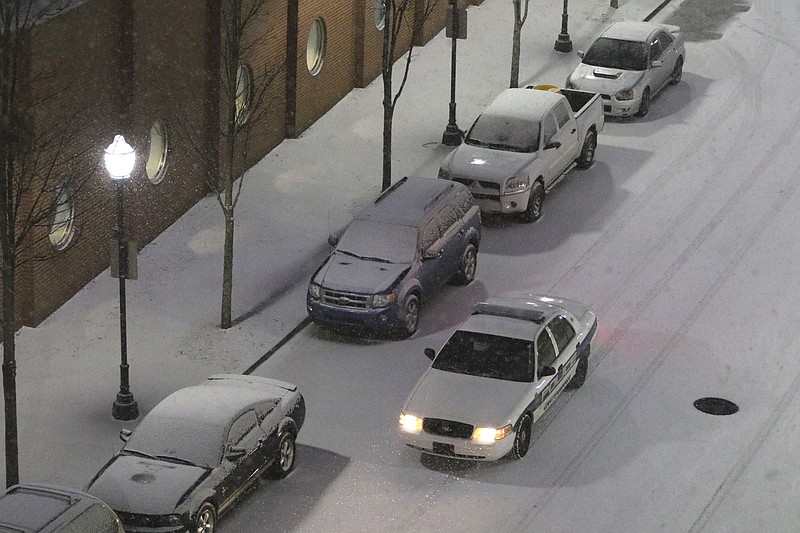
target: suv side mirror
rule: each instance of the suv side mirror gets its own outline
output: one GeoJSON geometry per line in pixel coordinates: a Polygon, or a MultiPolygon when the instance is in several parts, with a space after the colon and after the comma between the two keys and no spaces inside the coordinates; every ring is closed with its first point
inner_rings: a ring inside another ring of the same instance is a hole
{"type": "Polygon", "coordinates": [[[555,148],[559,148],[561,147],[561,143],[557,141],[553,141],[555,142],[551,142],[545,145],[544,149],[546,150],[555,148]]]}
{"type": "Polygon", "coordinates": [[[432,247],[427,249],[422,252],[422,260],[425,261],[439,258],[442,255],[443,251],[442,249],[435,249],[432,247]]]}
{"type": "Polygon", "coordinates": [[[328,240],[327,241],[330,246],[334,247],[338,244],[338,240],[339,240],[338,236],[332,234],[328,236],[328,240]]]}
{"type": "Polygon", "coordinates": [[[435,350],[431,348],[424,348],[424,353],[430,360],[434,360],[434,359],[436,355],[435,350]]]}
{"type": "Polygon", "coordinates": [[[551,366],[544,366],[539,369],[538,374],[539,377],[546,377],[554,375],[556,372],[555,368],[551,366]]]}

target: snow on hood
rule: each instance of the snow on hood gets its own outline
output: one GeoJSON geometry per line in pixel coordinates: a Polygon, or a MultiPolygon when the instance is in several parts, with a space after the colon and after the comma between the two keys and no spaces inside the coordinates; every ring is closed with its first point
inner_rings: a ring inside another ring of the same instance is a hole
{"type": "Polygon", "coordinates": [[[164,515],[173,513],[185,494],[206,474],[207,470],[199,467],[175,464],[128,455],[120,455],[104,470],[88,489],[89,493],[101,499],[116,511],[156,515],[164,515]]]}
{"type": "Polygon", "coordinates": [[[500,427],[511,421],[510,417],[516,405],[530,388],[532,383],[527,383],[472,376],[429,368],[420,380],[405,405],[404,412],[417,416],[439,418],[471,424],[477,427],[500,427]]]}
{"type": "Polygon", "coordinates": [[[327,289],[346,291],[367,294],[379,293],[387,290],[399,276],[409,269],[410,265],[406,263],[388,263],[383,261],[367,260],[340,253],[334,252],[326,263],[319,271],[315,277],[314,281],[327,289]]]}
{"type": "Polygon", "coordinates": [[[620,90],[632,88],[644,75],[644,71],[635,71],[594,66],[589,64],[581,63],[575,69],[568,79],[575,84],[578,89],[593,92],[612,95],[620,90]]]}
{"type": "Polygon", "coordinates": [[[516,152],[491,149],[484,147],[462,144],[455,150],[450,167],[451,176],[455,177],[486,181],[503,184],[531,162],[537,158],[537,152],[516,152]]]}

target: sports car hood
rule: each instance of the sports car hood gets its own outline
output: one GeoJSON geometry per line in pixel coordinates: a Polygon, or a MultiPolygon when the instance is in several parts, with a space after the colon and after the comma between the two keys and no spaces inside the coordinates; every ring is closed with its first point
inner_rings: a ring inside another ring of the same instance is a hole
{"type": "Polygon", "coordinates": [[[162,461],[127,455],[119,455],[112,461],[92,483],[87,491],[99,498],[117,511],[153,515],[165,515],[174,512],[184,495],[202,479],[208,472],[205,468],[169,463],[162,461]]]}
{"type": "Polygon", "coordinates": [[[459,146],[454,153],[450,163],[450,175],[454,177],[493,182],[501,185],[538,157],[537,152],[517,152],[491,149],[484,147],[465,144],[459,146]]]}
{"type": "Polygon", "coordinates": [[[500,427],[509,421],[514,408],[532,384],[466,375],[429,368],[422,377],[406,402],[403,412],[418,416],[439,418],[461,422],[483,427],[500,427]]]}
{"type": "Polygon", "coordinates": [[[569,79],[578,89],[588,91],[604,94],[613,95],[620,90],[632,88],[643,77],[644,71],[634,71],[601,67],[580,63],[569,77],[569,79]]]}
{"type": "Polygon", "coordinates": [[[375,260],[361,259],[335,251],[314,277],[314,281],[327,289],[345,291],[366,294],[372,294],[386,291],[394,282],[400,276],[409,269],[410,264],[404,263],[389,263],[375,260]]]}

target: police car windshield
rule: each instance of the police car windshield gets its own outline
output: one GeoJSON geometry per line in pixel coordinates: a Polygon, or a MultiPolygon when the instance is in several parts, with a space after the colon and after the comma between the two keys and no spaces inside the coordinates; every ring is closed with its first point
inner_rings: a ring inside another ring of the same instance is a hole
{"type": "Polygon", "coordinates": [[[432,365],[434,369],[482,377],[521,382],[532,382],[533,373],[531,341],[459,330],[455,332],[435,359],[432,365]]]}

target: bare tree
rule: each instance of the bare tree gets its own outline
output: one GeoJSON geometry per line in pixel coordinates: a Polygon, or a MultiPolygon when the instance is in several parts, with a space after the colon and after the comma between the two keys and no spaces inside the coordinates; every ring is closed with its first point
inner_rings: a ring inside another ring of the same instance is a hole
{"type": "Polygon", "coordinates": [[[404,88],[408,78],[414,45],[425,23],[434,11],[440,0],[385,0],[383,4],[384,10],[384,19],[382,53],[383,109],[383,167],[382,190],[390,188],[392,179],[392,130],[394,113],[397,102],[404,88]],[[403,75],[398,88],[394,93],[392,76],[394,64],[403,39],[410,35],[409,45],[404,57],[403,75]]]}
{"type": "Polygon", "coordinates": [[[19,483],[16,377],[16,292],[18,275],[22,266],[29,261],[47,260],[75,241],[72,210],[73,203],[96,170],[96,165],[86,164],[89,153],[78,141],[84,113],[77,111],[57,127],[34,127],[39,110],[53,101],[61,90],[68,89],[67,71],[56,66],[40,71],[31,68],[31,42],[46,19],[58,15],[62,9],[64,1],[1,0],[0,5],[0,247],[2,256],[3,324],[3,375],[5,430],[6,486],[19,483]],[[69,242],[62,241],[54,248],[51,244],[55,234],[71,237],[69,242]]]}
{"type": "Polygon", "coordinates": [[[521,30],[527,18],[528,14],[529,0],[512,0],[514,9],[514,25],[512,43],[512,55],[511,66],[510,87],[514,88],[518,87],[519,81],[519,71],[520,49],[521,30]]]}
{"type": "MultiPolygon", "coordinates": [[[[226,329],[232,326],[232,306],[235,208],[240,197],[244,180],[242,164],[247,158],[249,143],[254,130],[268,115],[272,107],[273,97],[270,90],[284,69],[285,62],[255,67],[259,50],[266,40],[266,33],[262,29],[267,22],[267,0],[216,0],[213,4],[219,9],[221,41],[219,74],[214,94],[218,94],[221,102],[223,119],[218,122],[213,111],[210,123],[203,126],[184,128],[192,145],[201,157],[208,157],[208,148],[202,138],[209,133],[209,127],[215,129],[212,133],[221,139],[221,165],[207,164],[206,184],[216,196],[223,213],[225,229],[223,260],[223,276],[220,327],[226,329]]],[[[213,103],[209,109],[219,109],[213,103]]]]}

